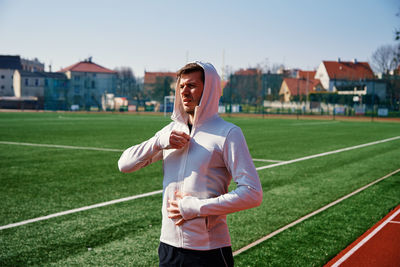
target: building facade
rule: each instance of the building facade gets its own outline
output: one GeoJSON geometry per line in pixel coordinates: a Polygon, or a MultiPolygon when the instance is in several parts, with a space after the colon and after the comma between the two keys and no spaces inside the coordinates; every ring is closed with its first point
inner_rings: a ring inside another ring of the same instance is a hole
{"type": "Polygon", "coordinates": [[[21,70],[22,68],[20,56],[19,56],[0,55],[0,96],[14,96],[13,79],[14,71],[17,70],[21,70]]]}
{"type": "Polygon", "coordinates": [[[59,71],[60,73],[64,73],[69,81],[68,102],[72,105],[79,106],[79,109],[91,110],[102,109],[102,96],[108,93],[115,93],[116,87],[116,80],[117,76],[116,72],[101,66],[95,63],[90,58],[88,59],[77,63],[59,71]]]}
{"type": "Polygon", "coordinates": [[[144,94],[152,100],[157,100],[155,101],[163,102],[165,96],[174,95],[175,86],[177,78],[175,72],[149,72],[145,71],[144,78],[144,82],[143,86],[144,94]]]}
{"type": "Polygon", "coordinates": [[[24,59],[22,58],[21,60],[22,70],[32,72],[43,72],[45,71],[45,67],[44,63],[42,63],[36,58],[35,58],[32,60],[24,59]]]}
{"type": "Polygon", "coordinates": [[[325,89],[329,92],[334,92],[340,95],[352,95],[356,96],[375,95],[381,99],[386,99],[386,88],[385,84],[376,79],[372,70],[368,62],[359,62],[355,59],[352,61],[341,61],[339,58],[338,61],[323,61],[318,68],[315,77],[320,80],[323,87],[325,89]]]}
{"type": "Polygon", "coordinates": [[[15,97],[18,98],[25,99],[29,98],[33,100],[37,101],[37,108],[53,110],[64,110],[68,109],[68,100],[67,98],[69,86],[68,80],[65,74],[61,73],[47,72],[32,72],[21,70],[16,70],[14,73],[14,79],[13,84],[15,97]]]}

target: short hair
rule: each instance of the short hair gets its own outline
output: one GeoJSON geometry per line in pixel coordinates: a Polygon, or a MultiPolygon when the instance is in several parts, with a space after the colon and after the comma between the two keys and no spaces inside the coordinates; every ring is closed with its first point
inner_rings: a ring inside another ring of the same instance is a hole
{"type": "Polygon", "coordinates": [[[204,70],[199,64],[195,63],[189,63],[187,64],[179,70],[177,72],[177,78],[180,78],[182,74],[187,74],[199,71],[201,72],[201,76],[203,84],[205,83],[205,77],[204,70]]]}

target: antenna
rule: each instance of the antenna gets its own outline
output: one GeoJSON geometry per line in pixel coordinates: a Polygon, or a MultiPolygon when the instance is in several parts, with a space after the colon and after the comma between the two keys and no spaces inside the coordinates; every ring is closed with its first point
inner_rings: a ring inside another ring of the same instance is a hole
{"type": "Polygon", "coordinates": [[[225,79],[225,49],[223,49],[222,56],[222,65],[221,72],[222,72],[221,76],[221,80],[224,81],[225,79]]]}

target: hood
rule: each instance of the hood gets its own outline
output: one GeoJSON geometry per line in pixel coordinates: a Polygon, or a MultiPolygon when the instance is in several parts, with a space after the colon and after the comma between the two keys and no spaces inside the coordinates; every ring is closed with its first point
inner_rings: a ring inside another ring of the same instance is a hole
{"type": "MultiPolygon", "coordinates": [[[[199,104],[195,109],[195,113],[193,125],[198,125],[204,122],[218,113],[218,108],[219,100],[222,94],[220,77],[214,67],[211,63],[204,63],[199,61],[193,62],[201,66],[204,70],[205,77],[204,86],[203,92],[201,100],[199,104]]],[[[171,117],[172,120],[181,122],[185,124],[188,122],[188,114],[184,110],[182,102],[179,87],[180,78],[179,80],[178,78],[175,90],[175,100],[174,109],[173,113],[171,117]]]]}

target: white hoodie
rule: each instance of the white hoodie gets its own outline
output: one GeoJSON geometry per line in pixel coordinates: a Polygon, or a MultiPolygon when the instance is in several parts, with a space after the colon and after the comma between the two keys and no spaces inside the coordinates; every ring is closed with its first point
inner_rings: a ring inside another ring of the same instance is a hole
{"type": "Polygon", "coordinates": [[[188,114],[184,111],[178,86],[176,87],[174,112],[171,117],[173,121],[148,140],[125,150],[117,163],[121,172],[132,172],[146,166],[151,163],[162,159],[164,175],[163,186],[162,225],[160,241],[176,247],[198,250],[207,250],[230,246],[230,237],[226,219],[227,214],[258,206],[262,200],[262,188],[245,140],[240,128],[221,119],[218,115],[218,105],[221,94],[221,84],[220,79],[214,67],[210,63],[194,62],[203,67],[205,74],[204,88],[200,104],[196,107],[194,120],[189,143],[183,149],[169,149],[169,137],[173,129],[189,134],[188,121],[188,114]],[[181,214],[186,221],[180,226],[175,225],[175,220],[168,218],[167,208],[169,199],[174,199],[175,190],[189,195],[178,201],[181,214]],[[235,190],[228,192],[228,187],[232,179],[238,185],[235,190]]]}

